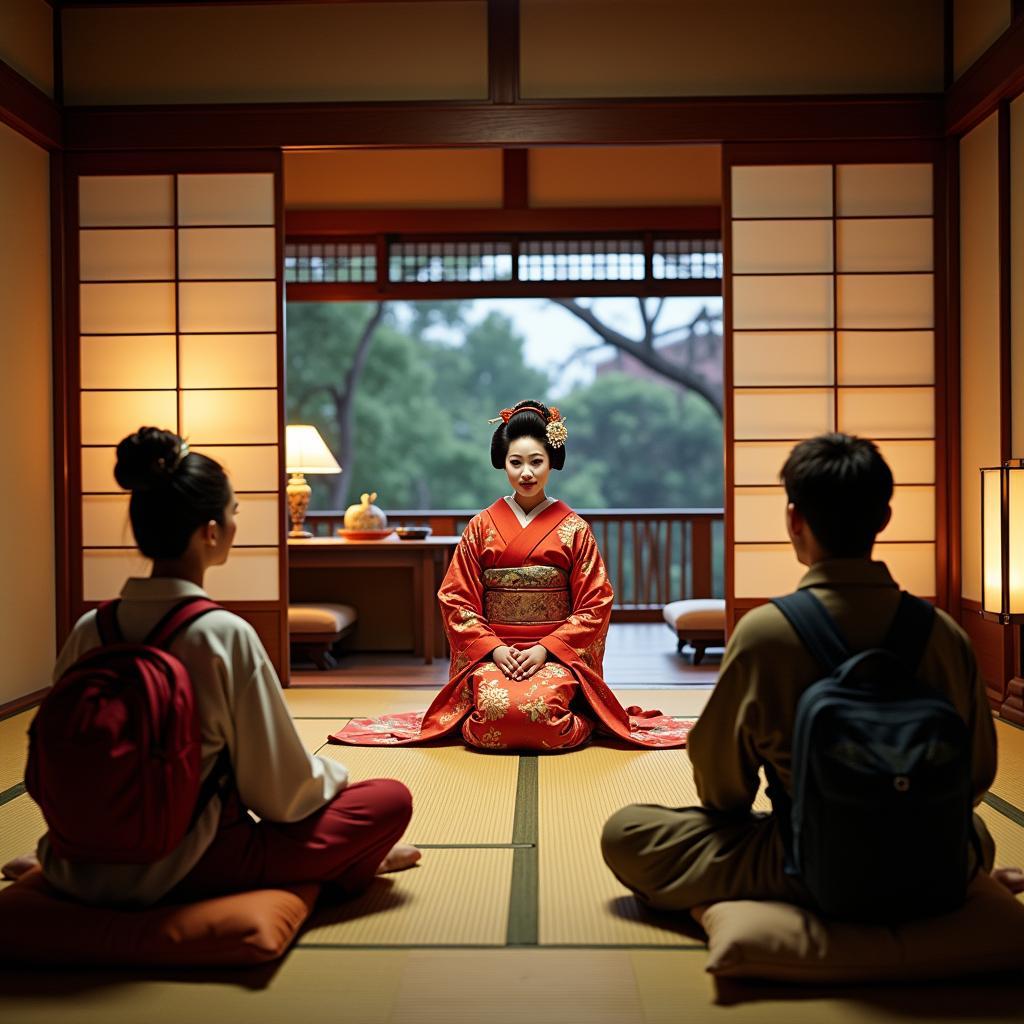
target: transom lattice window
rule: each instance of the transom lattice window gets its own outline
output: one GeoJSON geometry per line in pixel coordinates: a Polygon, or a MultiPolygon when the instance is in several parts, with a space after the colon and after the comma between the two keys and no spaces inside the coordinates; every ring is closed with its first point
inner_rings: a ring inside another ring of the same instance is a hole
{"type": "MultiPolygon", "coordinates": [[[[496,286],[500,290],[549,284],[591,283],[606,291],[619,282],[644,282],[669,294],[679,281],[679,289],[705,287],[698,282],[713,282],[716,291],[723,275],[721,238],[664,233],[643,235],[612,237],[605,235],[509,235],[502,237],[449,237],[381,236],[339,239],[294,238],[285,247],[285,281],[292,285],[341,285],[374,286],[382,291],[394,286],[418,288],[439,285],[496,286]],[[382,265],[378,265],[378,253],[387,252],[382,265]]],[[[315,298],[311,289],[306,298],[315,298]]]]}
{"type": "Polygon", "coordinates": [[[643,280],[646,273],[644,246],[642,239],[525,240],[521,245],[518,263],[519,279],[526,281],[626,281],[643,280]]]}
{"type": "Polygon", "coordinates": [[[431,242],[392,242],[389,246],[389,280],[393,282],[412,283],[472,282],[509,281],[513,279],[513,264],[511,243],[502,241],[471,242],[455,241],[431,242]]]}
{"type": "Polygon", "coordinates": [[[285,263],[285,279],[289,282],[303,282],[356,283],[373,282],[377,275],[375,243],[369,242],[313,242],[289,244],[286,248],[285,263]]]}
{"type": "Polygon", "coordinates": [[[720,239],[704,239],[660,238],[654,240],[652,256],[652,278],[664,280],[722,279],[722,255],[720,239]]]}

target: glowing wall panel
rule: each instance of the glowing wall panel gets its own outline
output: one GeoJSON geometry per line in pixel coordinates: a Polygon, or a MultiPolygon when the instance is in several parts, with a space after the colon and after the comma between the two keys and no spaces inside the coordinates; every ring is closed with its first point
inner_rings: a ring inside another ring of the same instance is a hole
{"type": "Polygon", "coordinates": [[[838,337],[838,383],[848,385],[930,385],[934,383],[934,333],[930,331],[840,331],[838,337]]]}
{"type": "Polygon", "coordinates": [[[733,546],[733,597],[759,600],[789,589],[800,576],[784,530],[785,495],[777,476],[795,442],[833,429],[877,440],[897,483],[891,522],[881,538],[878,557],[895,559],[905,584],[925,596],[935,596],[936,484],[934,239],[931,164],[796,165],[792,166],[733,166],[730,171],[728,340],[731,350],[731,478],[727,482],[733,546]]]}
{"type": "Polygon", "coordinates": [[[734,597],[741,599],[765,599],[792,591],[807,569],[798,562],[790,543],[762,544],[743,544],[737,543],[734,548],[734,597]]]}
{"type": "Polygon", "coordinates": [[[119,595],[126,579],[130,577],[150,576],[152,564],[134,549],[125,548],[120,550],[108,549],[83,549],[83,600],[93,602],[106,600],[119,595]]]}
{"type": "Polygon", "coordinates": [[[798,386],[831,385],[834,379],[833,360],[834,342],[833,333],[824,331],[772,332],[736,331],[733,335],[733,349],[735,366],[733,379],[736,386],[798,386]]]}
{"type": "Polygon", "coordinates": [[[81,232],[79,260],[81,281],[170,280],[174,279],[174,232],[169,229],[141,229],[132,231],[98,229],[81,232]]]}
{"type": "Polygon", "coordinates": [[[128,227],[150,227],[159,225],[174,226],[174,188],[172,175],[139,175],[123,176],[85,176],[79,179],[79,224],[82,228],[107,226],[128,227]]]}
{"type": "Polygon", "coordinates": [[[765,485],[772,486],[778,484],[780,472],[793,447],[793,443],[789,441],[776,442],[772,441],[758,441],[754,442],[736,441],[733,446],[733,464],[734,482],[736,486],[765,485]]]}
{"type": "Polygon", "coordinates": [[[735,329],[794,329],[832,327],[834,322],[833,278],[825,275],[786,276],[734,276],[733,281],[733,321],[735,329]]]}
{"type": "Polygon", "coordinates": [[[127,572],[146,572],[146,563],[134,549],[127,515],[128,497],[113,480],[116,443],[144,424],[180,432],[197,451],[204,451],[227,467],[240,505],[235,546],[227,566],[210,575],[206,587],[217,600],[279,601],[283,513],[279,464],[278,283],[274,176],[270,173],[83,176],[79,185],[80,351],[81,522],[83,599],[90,602],[116,595],[127,572]]]}
{"type": "Polygon", "coordinates": [[[196,445],[194,449],[208,456],[221,464],[229,475],[233,485],[238,492],[276,491],[279,486],[278,477],[279,451],[276,445],[247,446],[243,445],[222,446],[218,445],[196,445]]]}
{"type": "Polygon", "coordinates": [[[80,340],[80,364],[81,386],[86,389],[174,389],[176,385],[176,337],[172,334],[162,335],[85,335],[80,340]]]}
{"type": "Polygon", "coordinates": [[[778,273],[811,273],[833,270],[833,230],[831,220],[751,220],[737,222],[733,225],[732,248],[733,272],[737,274],[778,273]]]}

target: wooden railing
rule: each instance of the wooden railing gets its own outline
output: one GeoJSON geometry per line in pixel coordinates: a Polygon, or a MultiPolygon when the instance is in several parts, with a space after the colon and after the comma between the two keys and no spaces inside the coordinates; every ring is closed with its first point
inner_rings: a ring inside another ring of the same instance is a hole
{"type": "MultiPolygon", "coordinates": [[[[591,524],[616,594],[614,609],[616,620],[658,620],[664,604],[681,598],[723,596],[724,516],[721,508],[675,509],[580,509],[577,513],[591,524]]],[[[459,535],[476,512],[464,510],[388,510],[388,521],[391,526],[426,525],[439,535],[459,535]]],[[[317,535],[330,536],[343,524],[343,512],[308,512],[305,526],[317,535]]]]}

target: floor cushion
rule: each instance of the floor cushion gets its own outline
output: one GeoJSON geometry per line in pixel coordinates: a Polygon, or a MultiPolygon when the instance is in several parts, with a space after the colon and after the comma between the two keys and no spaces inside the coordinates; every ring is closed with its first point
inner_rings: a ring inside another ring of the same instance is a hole
{"type": "Polygon", "coordinates": [[[972,881],[965,906],[952,913],[892,927],[827,922],[808,911],[786,903],[742,901],[721,902],[693,912],[707,933],[709,950],[707,972],[720,977],[816,983],[917,980],[1024,968],[1024,904],[986,873],[972,881]]]}
{"type": "Polygon", "coordinates": [[[694,664],[700,663],[708,646],[723,646],[725,641],[725,600],[705,598],[681,600],[667,604],[663,609],[663,619],[677,634],[677,650],[682,654],[684,645],[689,644],[694,648],[694,664]]]}
{"type": "Polygon", "coordinates": [[[313,884],[238,893],[181,905],[164,905],[138,910],[126,910],[85,905],[60,894],[46,882],[37,868],[0,892],[0,961],[43,965],[178,966],[252,965],[282,956],[313,909],[320,887],[313,884]]]}
{"type": "Polygon", "coordinates": [[[357,610],[350,605],[322,602],[289,604],[288,619],[290,642],[293,649],[311,659],[318,669],[324,671],[334,667],[338,664],[331,652],[332,647],[354,629],[358,616],[357,610]]]}
{"type": "Polygon", "coordinates": [[[674,629],[718,630],[724,632],[725,622],[725,601],[721,599],[705,598],[707,599],[689,599],[668,603],[663,610],[663,618],[674,629]]]}
{"type": "Polygon", "coordinates": [[[351,605],[330,603],[293,603],[288,606],[288,616],[289,630],[294,633],[341,633],[354,623],[358,617],[356,611],[351,605]]]}

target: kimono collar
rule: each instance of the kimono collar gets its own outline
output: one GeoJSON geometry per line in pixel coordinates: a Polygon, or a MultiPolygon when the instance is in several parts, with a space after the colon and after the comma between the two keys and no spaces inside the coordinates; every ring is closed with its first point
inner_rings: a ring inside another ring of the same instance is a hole
{"type": "Polygon", "coordinates": [[[526,512],[516,501],[514,496],[506,496],[504,499],[519,521],[521,526],[525,528],[538,515],[557,500],[549,497],[539,504],[529,512],[526,512]]]}

